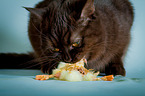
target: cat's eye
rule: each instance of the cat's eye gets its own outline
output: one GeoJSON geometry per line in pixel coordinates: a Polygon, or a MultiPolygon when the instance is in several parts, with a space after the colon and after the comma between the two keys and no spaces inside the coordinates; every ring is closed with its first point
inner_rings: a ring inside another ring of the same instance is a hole
{"type": "Polygon", "coordinates": [[[79,46],[79,42],[76,42],[71,45],[74,47],[78,47],[79,46]]]}
{"type": "Polygon", "coordinates": [[[54,48],[53,51],[57,52],[61,51],[57,48],[54,48]]]}

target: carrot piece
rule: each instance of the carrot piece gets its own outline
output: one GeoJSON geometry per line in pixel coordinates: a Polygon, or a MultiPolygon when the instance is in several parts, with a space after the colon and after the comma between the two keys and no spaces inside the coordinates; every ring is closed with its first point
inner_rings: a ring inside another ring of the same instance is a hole
{"type": "Polygon", "coordinates": [[[114,77],[113,75],[107,75],[109,76],[105,76],[101,78],[103,81],[111,81],[115,78],[114,77]]]}
{"type": "Polygon", "coordinates": [[[36,75],[35,81],[36,80],[46,80],[50,78],[50,75],[36,75]]]}

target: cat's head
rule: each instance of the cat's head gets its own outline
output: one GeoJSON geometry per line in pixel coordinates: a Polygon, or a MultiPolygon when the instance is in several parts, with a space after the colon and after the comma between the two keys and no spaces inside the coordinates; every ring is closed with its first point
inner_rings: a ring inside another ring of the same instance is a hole
{"type": "Polygon", "coordinates": [[[89,35],[90,30],[94,31],[93,30],[89,24],[91,21],[92,23],[94,18],[95,19],[94,15],[95,9],[94,4],[94,0],[50,0],[50,2],[47,7],[43,8],[25,8],[28,10],[35,16],[40,23],[40,34],[42,39],[41,44],[42,54],[45,58],[47,56],[51,58],[65,62],[74,63],[85,57],[86,59],[88,55],[91,47],[92,47],[92,37],[86,35],[89,35]]]}

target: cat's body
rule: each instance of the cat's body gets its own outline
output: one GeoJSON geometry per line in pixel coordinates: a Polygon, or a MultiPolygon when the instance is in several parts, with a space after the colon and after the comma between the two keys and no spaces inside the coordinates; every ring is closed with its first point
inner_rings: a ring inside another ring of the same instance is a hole
{"type": "Polygon", "coordinates": [[[36,5],[36,8],[25,8],[31,12],[29,26],[29,37],[32,45],[34,49],[35,57],[40,62],[42,71],[47,73],[53,68],[57,67],[58,62],[62,61],[72,63],[76,62],[83,58],[87,58],[88,64],[85,66],[88,68],[94,69],[97,71],[105,72],[107,74],[121,75],[125,76],[125,70],[123,64],[123,58],[125,54],[129,44],[130,38],[130,30],[132,25],[133,19],[133,8],[128,0],[45,0],[36,5]],[[73,45],[77,43],[76,47],[73,45]]]}

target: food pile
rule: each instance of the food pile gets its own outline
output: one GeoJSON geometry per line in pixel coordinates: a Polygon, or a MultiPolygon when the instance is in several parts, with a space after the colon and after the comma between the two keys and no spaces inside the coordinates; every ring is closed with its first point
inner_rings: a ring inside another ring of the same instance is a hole
{"type": "Polygon", "coordinates": [[[114,79],[113,75],[105,76],[100,78],[98,77],[97,79],[97,77],[99,74],[99,72],[93,73],[95,72],[91,69],[89,69],[89,70],[84,67],[84,63],[88,63],[86,61],[86,59],[81,59],[80,61],[74,64],[67,63],[61,62],[59,64],[57,68],[53,70],[52,74],[50,75],[37,75],[35,79],[38,80],[47,80],[51,78],[58,79],[56,80],[69,81],[102,81],[100,80],[107,81],[112,81],[114,79]]]}

